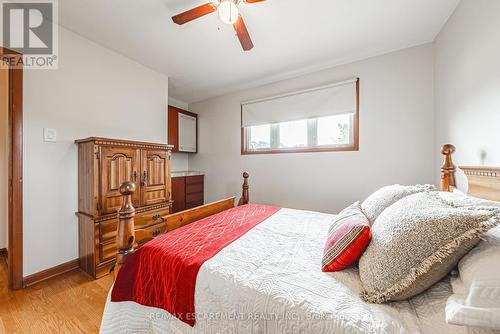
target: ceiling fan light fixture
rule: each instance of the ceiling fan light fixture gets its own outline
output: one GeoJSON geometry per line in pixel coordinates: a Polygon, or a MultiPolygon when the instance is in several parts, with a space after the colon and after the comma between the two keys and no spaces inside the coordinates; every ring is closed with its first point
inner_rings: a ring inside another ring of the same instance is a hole
{"type": "Polygon", "coordinates": [[[230,25],[232,25],[236,23],[238,19],[239,15],[239,11],[237,6],[233,1],[229,0],[224,0],[219,4],[218,8],[218,12],[220,20],[224,23],[230,25]]]}

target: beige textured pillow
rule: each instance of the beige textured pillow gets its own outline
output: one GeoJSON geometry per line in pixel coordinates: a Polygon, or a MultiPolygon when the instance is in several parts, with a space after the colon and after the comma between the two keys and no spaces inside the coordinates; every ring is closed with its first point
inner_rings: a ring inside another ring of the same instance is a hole
{"type": "Polygon", "coordinates": [[[372,240],[359,262],[359,270],[363,288],[361,296],[366,302],[381,303],[388,301],[405,300],[425,290],[441,279],[455,267],[459,260],[477,244],[481,235],[498,223],[498,208],[454,207],[442,199],[437,192],[424,192],[408,196],[400,200],[382,212],[372,230],[372,240]]]}
{"type": "Polygon", "coordinates": [[[417,193],[436,190],[433,185],[425,185],[405,186],[397,184],[383,187],[371,194],[362,204],[363,211],[368,218],[373,223],[382,212],[391,205],[405,197],[417,193]]]}

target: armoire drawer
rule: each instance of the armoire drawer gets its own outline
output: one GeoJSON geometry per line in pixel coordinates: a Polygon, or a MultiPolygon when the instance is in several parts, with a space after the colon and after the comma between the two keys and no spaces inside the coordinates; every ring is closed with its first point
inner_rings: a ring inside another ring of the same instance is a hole
{"type": "Polygon", "coordinates": [[[142,228],[145,226],[149,226],[154,224],[158,224],[163,222],[162,217],[166,216],[170,214],[170,208],[167,207],[162,209],[153,211],[149,211],[140,215],[135,217],[135,225],[136,229],[138,228],[142,228]]]}
{"type": "MultiPolygon", "coordinates": [[[[161,209],[152,211],[148,211],[144,213],[136,214],[134,221],[135,221],[135,228],[137,229],[145,227],[162,223],[162,219],[161,218],[170,214],[170,208],[166,207],[161,209]]],[[[109,240],[113,240],[116,238],[117,230],[117,218],[112,220],[106,221],[99,223],[100,227],[100,242],[104,242],[109,240]]]]}
{"type": "MultiPolygon", "coordinates": [[[[115,238],[101,242],[99,245],[99,264],[115,258],[117,250],[115,238]]],[[[160,235],[166,231],[166,225],[162,223],[142,228],[152,239],[160,235]]]]}
{"type": "Polygon", "coordinates": [[[107,261],[110,260],[115,259],[117,253],[117,249],[116,244],[114,240],[108,240],[107,242],[101,243],[99,245],[99,259],[98,263],[102,263],[107,261]]]}
{"type": "Polygon", "coordinates": [[[151,240],[167,232],[167,225],[164,223],[146,227],[140,230],[142,231],[141,235],[137,234],[136,235],[136,243],[137,243],[141,246],[146,242],[151,240]],[[143,239],[139,239],[140,236],[143,239]]]}

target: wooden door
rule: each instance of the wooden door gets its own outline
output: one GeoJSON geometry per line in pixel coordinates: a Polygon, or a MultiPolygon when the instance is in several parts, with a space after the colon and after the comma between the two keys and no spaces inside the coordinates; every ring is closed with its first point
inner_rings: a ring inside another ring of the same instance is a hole
{"type": "Polygon", "coordinates": [[[141,183],[142,205],[147,206],[157,204],[164,203],[170,200],[171,185],[170,182],[170,153],[165,151],[157,150],[142,150],[142,164],[141,183]]]}
{"type": "Polygon", "coordinates": [[[135,182],[136,186],[136,191],[133,196],[133,205],[139,208],[140,204],[140,150],[132,148],[106,147],[101,147],[101,166],[100,170],[101,174],[101,215],[109,214],[117,212],[120,208],[122,203],[122,196],[119,190],[120,185],[124,182],[129,181],[135,182]]]}

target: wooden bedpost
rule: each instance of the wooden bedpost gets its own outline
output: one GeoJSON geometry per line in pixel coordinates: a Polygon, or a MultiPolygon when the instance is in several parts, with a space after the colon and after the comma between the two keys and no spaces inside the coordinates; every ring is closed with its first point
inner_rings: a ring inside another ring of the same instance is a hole
{"type": "Polygon", "coordinates": [[[249,174],[248,172],[244,172],[243,174],[244,182],[242,188],[242,196],[239,201],[238,206],[244,205],[249,203],[250,200],[249,195],[249,187],[248,182],[249,174]]]}
{"type": "Polygon", "coordinates": [[[450,192],[456,187],[455,178],[456,167],[453,163],[452,159],[452,155],[455,151],[455,147],[450,144],[446,144],[441,147],[441,152],[444,156],[444,160],[443,164],[441,168],[441,191],[450,192]]]}
{"type": "Polygon", "coordinates": [[[122,206],[118,214],[118,218],[117,237],[116,241],[117,245],[117,254],[115,272],[115,278],[121,267],[125,262],[129,254],[133,253],[135,240],[134,223],[135,209],[132,203],[132,196],[135,191],[135,184],[131,182],[123,182],[120,187],[120,192],[123,196],[123,201],[122,206]]]}

